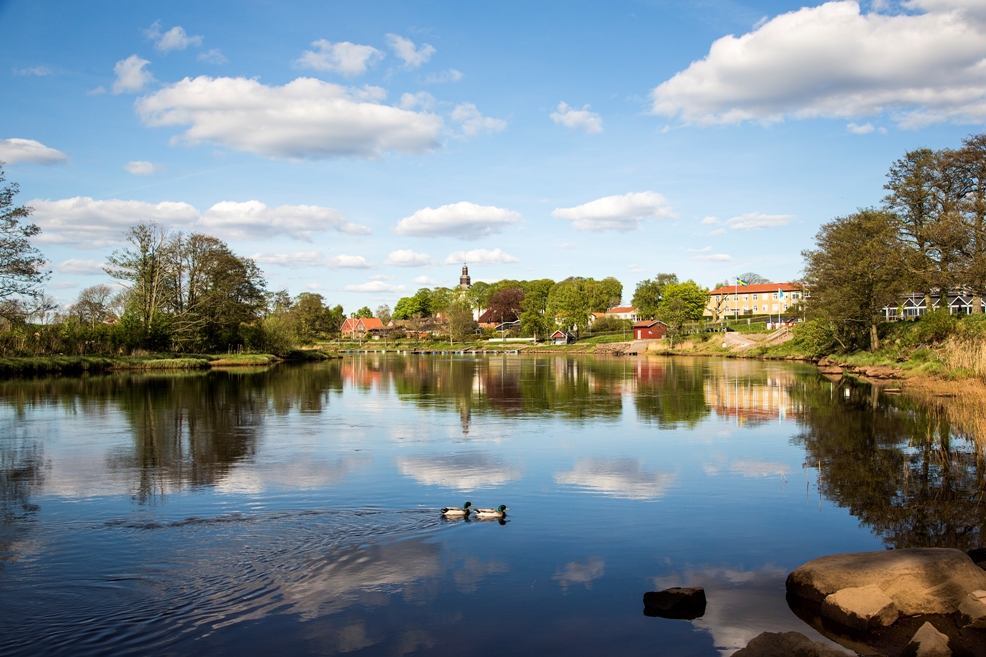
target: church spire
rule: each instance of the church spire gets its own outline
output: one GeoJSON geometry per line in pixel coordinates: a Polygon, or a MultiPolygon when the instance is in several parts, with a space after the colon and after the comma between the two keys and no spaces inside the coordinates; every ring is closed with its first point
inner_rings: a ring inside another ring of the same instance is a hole
{"type": "Polygon", "coordinates": [[[471,287],[471,278],[468,271],[468,267],[465,263],[462,268],[462,273],[460,277],[459,285],[460,289],[467,290],[471,287]]]}

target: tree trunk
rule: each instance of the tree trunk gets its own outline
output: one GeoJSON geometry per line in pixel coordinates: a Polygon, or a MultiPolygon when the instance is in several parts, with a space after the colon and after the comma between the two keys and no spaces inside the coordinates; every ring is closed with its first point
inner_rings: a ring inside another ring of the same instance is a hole
{"type": "Polygon", "coordinates": [[[870,328],[870,332],[871,342],[870,350],[875,352],[880,348],[878,335],[877,324],[873,323],[870,328]]]}
{"type": "Polygon", "coordinates": [[[983,310],[982,305],[982,295],[979,293],[975,293],[973,296],[973,301],[971,313],[974,314],[982,314],[983,310]]]}

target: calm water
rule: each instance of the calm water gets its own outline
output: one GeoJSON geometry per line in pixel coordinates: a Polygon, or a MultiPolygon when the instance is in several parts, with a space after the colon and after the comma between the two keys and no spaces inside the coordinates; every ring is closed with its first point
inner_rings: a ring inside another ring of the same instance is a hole
{"type": "Polygon", "coordinates": [[[784,603],[784,579],[791,569],[822,554],[918,545],[978,547],[986,516],[979,494],[984,472],[972,444],[953,432],[939,414],[864,387],[834,384],[803,365],[711,360],[355,356],[324,364],[199,373],[122,375],[0,382],[0,654],[268,655],[273,654],[537,654],[728,655],[761,631],[797,630],[819,639],[784,603]],[[708,613],[693,622],[643,616],[642,593],[675,585],[701,585],[707,589],[708,613]],[[508,523],[443,521],[436,509],[468,500],[481,506],[509,505],[508,523]]]}

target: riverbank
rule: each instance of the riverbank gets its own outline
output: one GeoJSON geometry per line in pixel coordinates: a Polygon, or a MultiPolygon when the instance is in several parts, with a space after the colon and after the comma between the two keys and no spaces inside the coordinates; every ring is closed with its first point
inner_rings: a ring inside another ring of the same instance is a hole
{"type": "Polygon", "coordinates": [[[121,371],[178,370],[199,370],[219,368],[264,366],[282,362],[307,362],[339,358],[336,354],[320,350],[295,350],[281,357],[270,354],[153,354],[137,356],[52,356],[9,358],[0,359],[0,377],[32,376],[54,374],[76,374],[121,371]]]}

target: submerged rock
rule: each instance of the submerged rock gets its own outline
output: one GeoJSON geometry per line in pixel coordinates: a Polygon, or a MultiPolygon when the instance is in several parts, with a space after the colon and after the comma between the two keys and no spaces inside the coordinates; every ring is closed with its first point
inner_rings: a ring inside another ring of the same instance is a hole
{"type": "Polygon", "coordinates": [[[861,587],[845,588],[827,596],[823,601],[821,607],[822,614],[831,619],[857,629],[865,630],[875,627],[885,627],[897,620],[898,612],[893,600],[874,584],[861,587]]]}
{"type": "Polygon", "coordinates": [[[644,593],[643,600],[645,606],[644,614],[648,616],[687,620],[698,618],[704,615],[707,603],[704,588],[700,587],[692,588],[673,587],[662,591],[644,593]]]}
{"type": "Polygon", "coordinates": [[[963,600],[974,591],[986,588],[986,572],[976,566],[967,554],[961,550],[938,548],[915,548],[872,552],[832,555],[813,560],[797,568],[787,578],[788,593],[821,603],[829,596],[845,589],[874,586],[891,599],[900,615],[909,616],[924,614],[951,614],[957,611],[963,600]]]}
{"type": "Polygon", "coordinates": [[[929,622],[925,622],[918,630],[904,650],[901,657],[951,657],[953,653],[949,647],[949,638],[944,634],[940,632],[929,622]]]}
{"type": "Polygon", "coordinates": [[[796,632],[785,632],[779,633],[763,632],[749,642],[746,647],[734,653],[733,657],[849,657],[849,653],[837,649],[821,642],[813,642],[803,634],[796,632]]]}

